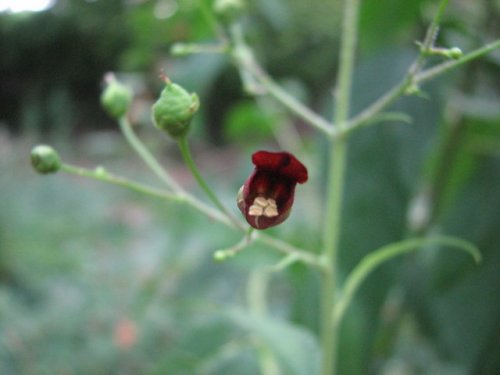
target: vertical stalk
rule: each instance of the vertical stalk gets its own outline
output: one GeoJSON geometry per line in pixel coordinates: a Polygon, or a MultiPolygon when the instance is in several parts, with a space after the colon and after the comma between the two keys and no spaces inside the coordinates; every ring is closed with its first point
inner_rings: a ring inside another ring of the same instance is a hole
{"type": "Polygon", "coordinates": [[[185,193],[181,187],[159,163],[149,150],[135,134],[130,123],[126,117],[121,117],[119,121],[120,128],[125,137],[128,142],[146,164],[157,176],[167,186],[178,193],[185,193]]]}
{"type": "MultiPolygon", "coordinates": [[[[338,266],[338,257],[341,222],[342,201],[346,167],[347,135],[345,134],[340,136],[331,138],[329,146],[329,157],[327,195],[323,234],[323,257],[326,264],[322,275],[321,312],[321,334],[323,355],[322,360],[322,375],[334,375],[337,371],[337,346],[339,335],[339,328],[336,324],[332,313],[336,299],[336,286],[338,266]]],[[[341,132],[345,126],[349,115],[352,84],[352,77],[357,36],[357,31],[359,4],[359,0],[344,0],[343,18],[339,65],[337,84],[337,90],[334,123],[341,132]]]]}
{"type": "Polygon", "coordinates": [[[186,165],[199,185],[203,190],[208,197],[221,212],[226,215],[229,220],[234,224],[234,226],[243,230],[247,229],[241,224],[239,220],[235,218],[232,214],[222,203],[216,195],[205,181],[192,157],[187,140],[187,136],[182,136],[178,141],[179,149],[186,165]]]}

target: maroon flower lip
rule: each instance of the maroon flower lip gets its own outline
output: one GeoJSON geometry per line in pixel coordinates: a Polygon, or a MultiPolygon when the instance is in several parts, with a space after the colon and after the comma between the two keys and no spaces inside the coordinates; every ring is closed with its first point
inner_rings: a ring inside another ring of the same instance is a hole
{"type": "Polygon", "coordinates": [[[308,178],[307,168],[290,153],[284,152],[257,151],[252,156],[252,161],[255,166],[255,169],[240,190],[238,194],[237,203],[239,208],[249,224],[256,229],[265,229],[280,224],[289,216],[294,199],[295,187],[297,183],[305,183],[308,178]]]}

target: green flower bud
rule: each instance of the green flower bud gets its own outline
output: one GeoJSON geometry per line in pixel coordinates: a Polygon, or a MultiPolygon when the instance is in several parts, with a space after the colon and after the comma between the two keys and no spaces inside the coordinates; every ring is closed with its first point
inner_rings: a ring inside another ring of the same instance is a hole
{"type": "Polygon", "coordinates": [[[167,132],[172,138],[178,138],[186,135],[189,130],[190,123],[192,118],[199,108],[199,101],[198,97],[195,93],[189,94],[185,89],[165,78],[166,85],[162,92],[160,97],[152,107],[153,120],[156,127],[167,132]]]}
{"type": "Polygon", "coordinates": [[[174,44],[173,44],[170,50],[170,53],[174,56],[185,56],[190,54],[193,53],[193,47],[191,44],[183,43],[176,43],[174,44]]]}
{"type": "Polygon", "coordinates": [[[461,49],[457,47],[453,47],[448,50],[447,58],[448,57],[452,59],[458,59],[462,57],[463,55],[463,53],[461,49]]]}
{"type": "Polygon", "coordinates": [[[103,107],[110,116],[115,119],[118,119],[124,116],[127,112],[132,101],[133,95],[132,91],[129,88],[117,81],[113,75],[108,75],[110,76],[106,77],[107,85],[103,92],[102,92],[100,100],[103,107]]]}
{"type": "Polygon", "coordinates": [[[45,145],[38,145],[33,148],[31,152],[31,163],[34,169],[38,172],[42,174],[46,174],[53,173],[57,172],[61,167],[61,162],[60,158],[58,154],[52,147],[45,145]]]}
{"type": "Polygon", "coordinates": [[[220,16],[225,19],[229,21],[235,19],[241,15],[245,8],[245,2],[242,0],[216,0],[214,4],[214,11],[220,16]]]}

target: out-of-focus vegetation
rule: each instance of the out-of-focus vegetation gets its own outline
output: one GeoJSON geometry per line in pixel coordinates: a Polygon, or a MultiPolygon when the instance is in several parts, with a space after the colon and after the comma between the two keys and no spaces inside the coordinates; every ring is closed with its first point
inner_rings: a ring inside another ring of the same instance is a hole
{"type": "MultiPolygon", "coordinates": [[[[168,52],[174,42],[210,42],[215,37],[195,0],[115,1],[58,0],[51,10],[34,14],[0,14],[0,374],[180,374],[254,375],[259,373],[257,342],[265,342],[278,356],[286,374],[314,374],[307,361],[317,348],[318,274],[297,265],[271,276],[269,294],[271,318],[258,319],[247,310],[247,294],[262,275],[254,270],[278,260],[265,247],[253,246],[224,264],[213,264],[212,252],[238,242],[238,235],[181,205],[165,204],[112,187],[67,176],[38,177],[28,168],[29,150],[35,142],[54,142],[64,159],[91,166],[103,163],[108,169],[139,180],[155,182],[124,143],[98,103],[102,77],[109,70],[117,71],[137,92],[132,116],[145,140],[184,183],[197,191],[168,139],[158,137],[150,122],[149,106],[162,85],[157,78],[160,69],[200,95],[202,115],[196,118],[193,137],[202,169],[229,207],[250,169],[249,153],[256,148],[284,147],[294,152],[302,143],[312,180],[297,193],[297,203],[290,221],[273,232],[303,247],[318,249],[321,208],[308,205],[322,187],[324,142],[291,118],[271,99],[244,96],[237,72],[225,56],[204,54],[174,59],[168,52]]],[[[433,231],[457,235],[478,245],[484,258],[477,267],[463,254],[433,248],[392,261],[371,275],[348,312],[339,347],[341,374],[496,374],[500,369],[500,279],[498,267],[500,263],[500,55],[497,51],[423,87],[425,98],[403,98],[395,107],[411,116],[412,124],[386,123],[354,134],[350,150],[340,262],[345,274],[370,250],[418,232],[433,231]],[[418,216],[425,204],[431,204],[429,217],[418,216]]],[[[339,1],[247,0],[246,30],[260,60],[281,83],[316,110],[329,114],[335,79],[339,24],[339,1]]],[[[362,2],[359,61],[355,73],[353,112],[361,110],[400,79],[417,52],[413,42],[423,36],[436,2],[428,0],[367,0],[362,2]]],[[[493,0],[452,0],[443,21],[437,45],[456,46],[467,52],[499,36],[500,2],[493,0]]]]}

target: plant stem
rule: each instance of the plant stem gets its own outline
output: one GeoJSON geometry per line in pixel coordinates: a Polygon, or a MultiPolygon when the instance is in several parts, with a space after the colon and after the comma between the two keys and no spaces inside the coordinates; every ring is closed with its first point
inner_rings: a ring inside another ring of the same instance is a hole
{"type": "Polygon", "coordinates": [[[496,49],[500,48],[500,40],[496,40],[463,56],[456,60],[448,61],[427,69],[420,72],[416,72],[412,79],[407,73],[403,80],[349,121],[346,126],[335,133],[334,136],[340,136],[343,134],[348,133],[368,123],[371,118],[392,104],[399,98],[404,95],[407,90],[412,84],[417,85],[434,78],[452,69],[485,55],[496,49]]]}
{"type": "Polygon", "coordinates": [[[491,52],[496,49],[500,48],[500,39],[498,39],[493,42],[489,43],[484,46],[473,51],[467,54],[456,60],[448,61],[437,65],[431,68],[425,70],[419,73],[415,77],[415,82],[420,83],[434,78],[452,69],[460,66],[466,63],[483,56],[491,52]]]}
{"type": "Polygon", "coordinates": [[[199,0],[198,3],[202,14],[207,22],[216,34],[219,39],[224,42],[228,40],[226,33],[223,27],[219,23],[217,19],[213,13],[211,5],[205,0],[199,0]]]}
{"type": "Polygon", "coordinates": [[[345,312],[356,292],[366,277],[372,273],[375,268],[399,255],[418,250],[430,245],[445,246],[464,251],[470,254],[476,263],[481,262],[481,254],[476,246],[471,243],[455,237],[449,236],[436,236],[427,238],[413,238],[383,246],[371,252],[363,258],[349,274],[346,279],[342,293],[335,308],[331,313],[337,324],[340,322],[345,312]]]}
{"type": "Polygon", "coordinates": [[[149,168],[156,174],[158,178],[166,184],[170,188],[179,193],[184,193],[183,189],[159,163],[149,150],[136,135],[132,129],[130,122],[123,116],[119,121],[120,128],[126,139],[132,147],[138,154],[149,168]]]}
{"type": "MultiPolygon", "coordinates": [[[[250,311],[255,317],[261,318],[265,318],[268,316],[267,295],[270,278],[270,274],[269,270],[259,268],[252,271],[248,277],[247,286],[247,300],[250,311]]],[[[279,366],[273,353],[265,343],[257,339],[258,358],[262,375],[281,375],[281,371],[279,366]]]]}
{"type": "Polygon", "coordinates": [[[196,165],[192,157],[189,146],[186,136],[182,136],[178,141],[178,145],[182,156],[186,165],[189,169],[197,182],[209,198],[219,210],[223,213],[238,227],[244,230],[246,230],[243,224],[230,212],[227,209],[222,203],[209,186],[204,179],[196,165]]]}
{"type": "Polygon", "coordinates": [[[245,71],[249,72],[262,87],[272,96],[280,102],[287,108],[301,118],[308,124],[325,133],[331,135],[333,131],[333,125],[292,96],[272,79],[257,62],[253,53],[244,40],[242,31],[240,25],[236,24],[231,29],[231,37],[234,44],[233,55],[237,66],[245,71]]]}
{"type": "MultiPolygon", "coordinates": [[[[338,267],[338,256],[341,228],[341,218],[343,191],[345,178],[347,146],[347,136],[334,137],[330,142],[329,153],[329,165],[326,204],[326,213],[324,221],[323,238],[323,255],[326,266],[322,275],[322,285],[321,330],[323,355],[322,360],[322,375],[334,375],[337,371],[336,354],[339,335],[339,327],[335,325],[332,313],[336,298],[336,283],[338,267]]],[[[340,57],[338,75],[338,87],[335,110],[334,123],[337,129],[343,129],[349,116],[352,81],[357,35],[359,4],[359,0],[345,0],[344,2],[340,57]]]]}
{"type": "Polygon", "coordinates": [[[179,202],[184,200],[177,194],[150,187],[116,175],[112,174],[101,168],[97,168],[94,170],[78,167],[64,163],[61,167],[62,171],[80,176],[85,177],[120,186],[143,194],[168,200],[178,201],[179,202]]]}
{"type": "Polygon", "coordinates": [[[168,192],[160,189],[153,188],[143,184],[109,173],[103,169],[97,168],[94,170],[78,167],[68,164],[63,164],[61,170],[65,172],[109,183],[123,187],[133,191],[148,195],[154,197],[176,202],[181,203],[186,203],[204,214],[211,219],[218,221],[231,227],[234,227],[233,223],[224,215],[223,215],[216,210],[206,205],[189,194],[168,192]]]}
{"type": "Polygon", "coordinates": [[[435,40],[437,36],[439,28],[439,24],[442,16],[443,15],[449,0],[442,0],[436,13],[430,25],[427,30],[424,40],[420,48],[420,54],[412,65],[409,70],[409,75],[411,79],[411,84],[416,84],[413,80],[416,74],[423,68],[428,52],[433,48],[435,40]]]}
{"type": "Polygon", "coordinates": [[[286,255],[291,255],[295,256],[303,262],[312,266],[316,268],[323,268],[324,265],[316,255],[314,254],[292,245],[287,242],[278,239],[266,234],[261,231],[257,232],[254,231],[253,236],[254,238],[286,255]]]}

